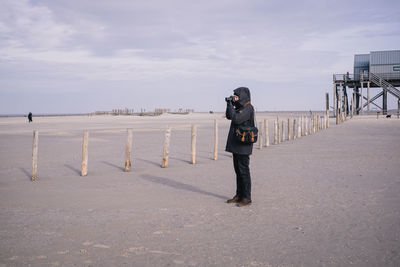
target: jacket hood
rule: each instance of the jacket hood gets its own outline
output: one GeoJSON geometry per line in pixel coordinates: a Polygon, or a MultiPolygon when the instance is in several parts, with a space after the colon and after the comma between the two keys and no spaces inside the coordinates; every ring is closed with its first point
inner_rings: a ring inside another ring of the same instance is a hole
{"type": "Polygon", "coordinates": [[[246,87],[240,87],[234,90],[234,95],[238,96],[239,97],[239,101],[238,101],[241,106],[245,106],[243,105],[250,101],[251,101],[250,92],[248,88],[246,87]]]}

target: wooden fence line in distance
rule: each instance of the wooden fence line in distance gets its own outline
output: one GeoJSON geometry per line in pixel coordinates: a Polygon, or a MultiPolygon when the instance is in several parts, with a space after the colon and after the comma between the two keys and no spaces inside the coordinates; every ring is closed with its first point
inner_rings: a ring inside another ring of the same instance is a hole
{"type": "MultiPolygon", "coordinates": [[[[287,132],[287,140],[293,140],[302,136],[320,131],[329,128],[329,118],[328,113],[324,116],[313,114],[313,116],[302,116],[295,118],[287,118],[287,130],[286,128],[286,123],[284,119],[280,122],[278,116],[274,122],[274,144],[278,144],[285,141],[285,133],[287,132]]],[[[38,131],[34,129],[33,134],[32,161],[32,181],[37,181],[38,177],[38,131]]],[[[89,132],[86,130],[83,135],[82,154],[81,176],[87,176],[88,172],[88,154],[89,132]]],[[[127,131],[125,154],[125,172],[130,172],[132,167],[132,163],[131,159],[132,155],[132,134],[133,130],[129,128],[127,131]]],[[[259,149],[262,150],[262,146],[269,147],[268,120],[264,118],[264,126],[262,122],[258,123],[259,131],[258,141],[259,143],[259,149]]],[[[165,136],[163,150],[162,168],[167,168],[168,166],[171,132],[172,128],[168,126],[165,132],[165,136]]],[[[196,164],[197,125],[191,125],[191,164],[196,164]]],[[[214,160],[218,160],[218,123],[217,119],[214,119],[214,160]]],[[[340,114],[345,118],[342,119],[346,120],[344,114],[340,114]]]]}

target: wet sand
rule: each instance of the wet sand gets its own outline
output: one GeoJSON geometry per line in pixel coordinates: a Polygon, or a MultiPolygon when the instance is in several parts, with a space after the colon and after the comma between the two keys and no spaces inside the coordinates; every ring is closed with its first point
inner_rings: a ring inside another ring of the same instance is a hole
{"type": "MultiPolygon", "coordinates": [[[[229,123],[221,114],[165,115],[158,117],[95,116],[91,117],[49,117],[35,118],[29,125],[26,118],[0,118],[0,266],[339,266],[400,266],[400,119],[378,119],[373,116],[358,117],[337,126],[331,118],[331,128],[309,136],[272,146],[273,120],[276,114],[258,113],[258,121],[269,118],[270,147],[259,150],[256,144],[251,160],[253,205],[240,208],[223,202],[234,195],[235,181],[231,155],[224,150],[229,123]],[[38,182],[31,182],[32,129],[39,129],[39,149],[38,182]],[[123,171],[125,150],[126,128],[133,128],[133,170],[127,174],[123,171]],[[86,129],[90,131],[88,177],[80,177],[80,170],[83,133],[86,129]],[[164,132],[168,124],[172,129],[169,168],[161,169],[164,132]],[[197,165],[190,165],[190,124],[198,125],[197,165]],[[219,161],[213,161],[213,119],[219,119],[219,161]]],[[[289,113],[279,115],[287,119],[289,113]]]]}

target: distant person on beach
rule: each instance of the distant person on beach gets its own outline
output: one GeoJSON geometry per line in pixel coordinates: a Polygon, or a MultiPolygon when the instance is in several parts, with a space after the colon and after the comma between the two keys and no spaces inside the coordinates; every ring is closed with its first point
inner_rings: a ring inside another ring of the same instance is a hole
{"type": "Polygon", "coordinates": [[[252,153],[253,145],[252,143],[248,144],[241,142],[235,138],[235,130],[240,126],[254,126],[254,109],[250,101],[250,92],[248,88],[244,87],[240,87],[234,90],[234,95],[225,99],[227,103],[226,114],[226,118],[231,121],[226,147],[226,151],[233,153],[233,163],[236,176],[236,187],[237,187],[235,196],[231,199],[227,200],[227,203],[235,203],[239,207],[250,205],[252,203],[251,196],[251,180],[249,164],[250,164],[250,156],[252,153]]]}
{"type": "Polygon", "coordinates": [[[33,117],[32,112],[29,112],[28,117],[29,123],[32,122],[33,122],[32,117],[33,117]]]}

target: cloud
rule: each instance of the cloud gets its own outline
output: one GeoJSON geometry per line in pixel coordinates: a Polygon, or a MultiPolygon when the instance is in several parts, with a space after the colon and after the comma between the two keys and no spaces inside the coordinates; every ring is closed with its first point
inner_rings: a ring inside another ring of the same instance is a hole
{"type": "Polygon", "coordinates": [[[115,6],[106,1],[100,2],[92,9],[84,3],[72,1],[61,7],[51,9],[47,6],[23,0],[18,2],[7,1],[8,10],[2,13],[5,29],[2,33],[2,39],[9,40],[0,51],[0,57],[6,60],[44,62],[48,64],[62,64],[66,74],[92,80],[138,80],[160,78],[173,75],[190,77],[194,75],[227,78],[240,75],[248,79],[270,82],[297,78],[298,73],[308,73],[305,68],[299,69],[296,61],[299,57],[295,50],[296,42],[283,38],[279,29],[272,22],[276,19],[280,22],[283,18],[276,16],[272,10],[267,10],[266,16],[260,16],[258,8],[262,2],[248,5],[246,1],[239,1],[233,6],[224,1],[216,3],[210,2],[192,5],[179,1],[167,4],[159,1],[147,3],[124,1],[115,6]],[[288,75],[286,69],[288,65],[299,70],[288,75]],[[65,16],[57,16],[56,12],[71,14],[69,20],[65,16]],[[76,6],[80,8],[76,15],[70,10],[76,6]]]}
{"type": "Polygon", "coordinates": [[[51,10],[41,5],[32,5],[26,0],[15,1],[9,0],[5,0],[2,5],[3,7],[0,12],[1,25],[0,37],[2,40],[2,47],[21,48],[26,48],[37,51],[50,49],[62,46],[63,43],[74,34],[75,30],[68,25],[55,22],[51,10]]]}
{"type": "Polygon", "coordinates": [[[341,29],[334,30],[324,33],[309,33],[301,44],[300,49],[306,51],[332,51],[342,53],[348,53],[353,54],[355,49],[368,53],[369,51],[380,50],[396,49],[400,40],[400,25],[399,21],[394,23],[382,23],[358,25],[341,29]]]}

